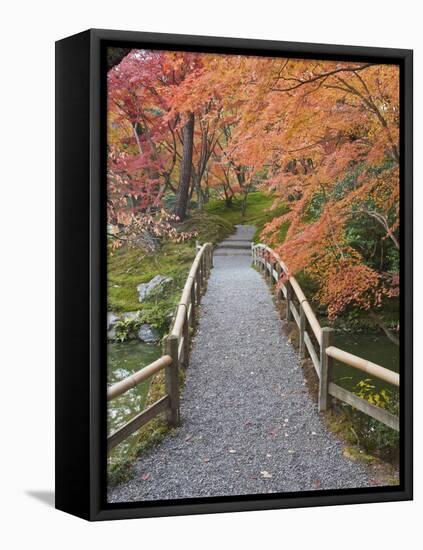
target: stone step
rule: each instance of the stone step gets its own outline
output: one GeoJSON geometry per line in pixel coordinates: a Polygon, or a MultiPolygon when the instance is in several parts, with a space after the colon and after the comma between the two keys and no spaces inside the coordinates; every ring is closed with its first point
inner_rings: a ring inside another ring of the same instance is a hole
{"type": "Polygon", "coordinates": [[[229,241],[222,241],[219,245],[219,247],[223,248],[236,249],[247,249],[251,250],[251,242],[229,241]]]}
{"type": "Polygon", "coordinates": [[[242,246],[250,246],[251,248],[251,241],[244,241],[241,239],[225,239],[225,240],[220,242],[219,245],[226,244],[232,245],[236,245],[238,244],[242,246]]]}
{"type": "Polygon", "coordinates": [[[238,241],[247,242],[251,242],[251,237],[243,237],[239,235],[234,235],[227,237],[224,242],[227,241],[233,241],[231,240],[238,241]]]}
{"type": "Polygon", "coordinates": [[[221,248],[219,247],[214,250],[213,256],[251,256],[250,250],[243,249],[227,248],[221,248]]]}

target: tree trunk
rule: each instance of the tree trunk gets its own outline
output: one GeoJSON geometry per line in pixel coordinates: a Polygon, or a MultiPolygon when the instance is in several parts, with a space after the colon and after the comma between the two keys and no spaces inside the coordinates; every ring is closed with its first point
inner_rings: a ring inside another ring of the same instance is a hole
{"type": "Polygon", "coordinates": [[[203,209],[203,201],[204,203],[203,197],[203,193],[201,187],[201,181],[200,177],[197,177],[196,180],[197,203],[197,207],[201,212],[203,209]]]}
{"type": "Polygon", "coordinates": [[[182,130],[183,138],[183,155],[181,163],[179,187],[178,190],[174,209],[174,213],[181,221],[185,219],[187,210],[190,184],[191,177],[193,145],[194,125],[194,114],[190,113],[187,121],[182,130]]]}
{"type": "Polygon", "coordinates": [[[245,217],[247,205],[247,193],[245,193],[243,197],[241,205],[242,217],[245,217]]]}

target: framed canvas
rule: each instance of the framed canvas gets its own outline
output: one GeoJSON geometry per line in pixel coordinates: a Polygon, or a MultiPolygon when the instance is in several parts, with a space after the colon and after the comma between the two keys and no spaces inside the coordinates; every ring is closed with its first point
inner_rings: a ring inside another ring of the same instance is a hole
{"type": "Polygon", "coordinates": [[[406,500],[412,499],[412,50],[97,30],[89,30],[56,42],[56,508],[89,520],[96,520],[406,500]]]}

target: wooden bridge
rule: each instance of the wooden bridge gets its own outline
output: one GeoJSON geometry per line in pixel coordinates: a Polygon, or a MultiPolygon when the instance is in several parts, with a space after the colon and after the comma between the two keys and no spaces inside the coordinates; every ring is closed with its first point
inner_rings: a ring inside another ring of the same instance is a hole
{"type": "MultiPolygon", "coordinates": [[[[263,274],[271,286],[278,285],[276,296],[277,301],[285,300],[286,321],[296,321],[299,331],[299,358],[304,359],[308,353],[319,379],[319,397],[318,406],[320,411],[326,411],[331,405],[330,396],[346,403],[377,420],[394,429],[399,431],[399,419],[384,409],[372,404],[333,382],[334,360],[344,363],[373,377],[399,387],[399,374],[367,360],[340,349],[332,344],[333,329],[326,327],[322,328],[299,284],[294,276],[287,276],[288,270],[285,264],[273,250],[264,244],[248,245],[243,241],[236,238],[230,238],[218,247],[216,254],[224,254],[251,249],[252,262],[263,274]]],[[[208,277],[213,266],[213,247],[209,242],[201,246],[197,245],[197,253],[187,278],[173,321],[170,333],[164,340],[164,355],[160,358],[127,378],[108,388],[108,400],[113,399],[165,369],[166,375],[166,395],[161,398],[148,408],[140,413],[108,437],[108,449],[111,449],[160,413],[166,413],[168,423],[172,426],[176,426],[180,423],[179,400],[179,368],[188,366],[190,345],[190,327],[194,329],[196,322],[196,308],[206,287],[208,277]]]]}

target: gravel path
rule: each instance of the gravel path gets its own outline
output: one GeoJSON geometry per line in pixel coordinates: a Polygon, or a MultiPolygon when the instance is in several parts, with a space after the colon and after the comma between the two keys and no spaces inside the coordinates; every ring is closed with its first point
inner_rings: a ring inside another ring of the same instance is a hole
{"type": "MultiPolygon", "coordinates": [[[[260,274],[251,268],[251,256],[249,251],[222,249],[216,255],[206,294],[202,298],[198,330],[195,336],[181,404],[182,425],[136,462],[134,479],[109,490],[109,502],[120,502],[234,495],[360,487],[370,486],[366,467],[343,457],[341,442],[323,426],[315,405],[308,394],[296,353],[281,330],[281,323],[267,286],[260,274]]],[[[232,239],[249,241],[254,233],[254,226],[239,226],[232,239]]]]}

